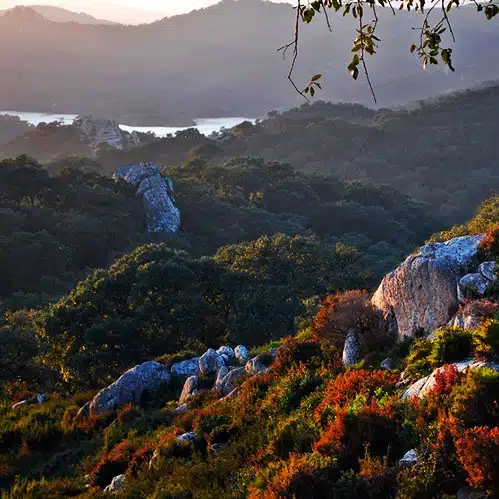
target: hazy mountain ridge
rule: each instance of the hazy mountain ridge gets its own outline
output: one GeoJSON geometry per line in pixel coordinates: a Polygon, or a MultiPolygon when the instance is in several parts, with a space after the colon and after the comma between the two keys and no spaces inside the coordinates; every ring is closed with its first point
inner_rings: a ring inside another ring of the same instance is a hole
{"type": "MultiPolygon", "coordinates": [[[[72,22],[80,24],[103,25],[112,25],[117,23],[108,20],[98,19],[90,15],[83,12],[74,12],[70,10],[58,7],[46,5],[31,5],[26,7],[34,10],[49,21],[67,23],[72,22]]],[[[0,15],[5,15],[6,11],[0,11],[0,15]]]]}
{"type": "MultiPolygon", "coordinates": [[[[289,5],[268,3],[257,0],[242,2],[226,0],[220,4],[183,15],[167,18],[150,25],[132,26],[101,26],[40,23],[29,19],[0,19],[0,70],[4,76],[0,82],[0,107],[20,110],[51,111],[55,107],[62,112],[92,113],[132,123],[175,125],[189,124],[194,117],[259,116],[274,108],[283,109],[300,103],[301,99],[286,81],[289,61],[284,61],[276,49],[292,38],[293,12],[289,5]],[[12,54],[11,46],[16,46],[16,58],[12,54]],[[75,87],[81,89],[76,97],[73,91],[75,87]]],[[[370,61],[370,71],[381,105],[393,105],[464,87],[486,80],[499,78],[499,63],[489,56],[490,48],[499,38],[492,22],[488,23],[469,6],[454,13],[454,26],[458,39],[455,54],[456,75],[432,68],[431,75],[424,74],[416,57],[409,55],[409,47],[413,40],[412,26],[419,20],[412,15],[401,13],[395,18],[382,11],[379,34],[382,40],[378,55],[370,61]]],[[[320,97],[334,101],[346,101],[372,104],[372,98],[365,82],[354,83],[343,68],[348,62],[355,26],[350,20],[332,16],[334,38],[324,26],[303,26],[300,55],[295,78],[302,85],[312,73],[323,72],[324,91],[320,97]]]]}

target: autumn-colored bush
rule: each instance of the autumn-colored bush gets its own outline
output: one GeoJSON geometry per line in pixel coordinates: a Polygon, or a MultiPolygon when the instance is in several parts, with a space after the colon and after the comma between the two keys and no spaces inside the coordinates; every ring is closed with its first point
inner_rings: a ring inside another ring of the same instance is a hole
{"type": "Polygon", "coordinates": [[[382,370],[369,371],[367,370],[353,370],[339,375],[330,381],[326,389],[322,403],[315,409],[315,418],[318,423],[323,423],[331,409],[344,406],[359,396],[364,396],[368,405],[374,397],[383,397],[384,395],[393,391],[398,380],[398,375],[382,370]]]}
{"type": "Polygon", "coordinates": [[[355,331],[360,337],[366,353],[381,349],[387,346],[389,339],[382,313],[374,308],[371,304],[369,294],[364,291],[348,291],[343,293],[339,293],[326,297],[322,303],[322,308],[316,316],[313,323],[312,328],[317,338],[341,349],[349,331],[355,331]]]}
{"type": "Polygon", "coordinates": [[[456,445],[458,457],[461,463],[468,475],[468,480],[471,486],[488,490],[497,493],[499,490],[499,426],[494,428],[484,427],[477,427],[466,430],[461,435],[456,441],[456,445]]]}
{"type": "Polygon", "coordinates": [[[140,411],[139,411],[130,404],[126,404],[126,405],[118,409],[117,414],[117,420],[119,424],[129,423],[133,420],[140,415],[140,411]]]}
{"type": "Polygon", "coordinates": [[[262,480],[254,486],[250,488],[249,495],[249,499],[257,499],[312,498],[314,497],[327,499],[333,497],[329,478],[330,472],[334,465],[333,461],[315,454],[291,454],[289,460],[281,465],[283,466],[268,480],[262,480]]]}
{"type": "Polygon", "coordinates": [[[90,480],[92,484],[101,487],[107,486],[115,476],[119,475],[125,472],[135,450],[134,446],[127,440],[124,440],[117,445],[108,453],[104,454],[96,466],[90,474],[90,480]]]}
{"type": "Polygon", "coordinates": [[[499,302],[483,298],[485,299],[470,300],[466,300],[464,304],[460,306],[460,310],[464,316],[465,315],[476,316],[486,318],[488,317],[491,318],[495,317],[499,312],[499,302]]]}
{"type": "Polygon", "coordinates": [[[499,258],[499,223],[497,223],[489,228],[484,238],[480,244],[480,249],[490,258],[499,258]]]}

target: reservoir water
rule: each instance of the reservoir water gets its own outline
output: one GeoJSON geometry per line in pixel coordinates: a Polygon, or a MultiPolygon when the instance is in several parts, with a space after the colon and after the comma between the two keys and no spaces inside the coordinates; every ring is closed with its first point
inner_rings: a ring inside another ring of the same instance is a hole
{"type": "MultiPolygon", "coordinates": [[[[250,121],[254,123],[255,119],[240,117],[228,117],[224,118],[206,118],[194,120],[197,125],[189,127],[161,126],[133,126],[125,124],[120,124],[121,129],[129,132],[134,131],[146,133],[152,132],[159,137],[164,137],[168,134],[174,134],[178,131],[190,128],[197,128],[199,132],[205,135],[209,135],[215,131],[219,131],[222,127],[231,128],[244,121],[250,121]]],[[[77,115],[73,114],[47,113],[24,112],[8,111],[0,111],[0,114],[4,114],[18,117],[22,120],[26,121],[35,126],[43,122],[48,123],[56,121],[66,125],[71,125],[77,115]]]]}

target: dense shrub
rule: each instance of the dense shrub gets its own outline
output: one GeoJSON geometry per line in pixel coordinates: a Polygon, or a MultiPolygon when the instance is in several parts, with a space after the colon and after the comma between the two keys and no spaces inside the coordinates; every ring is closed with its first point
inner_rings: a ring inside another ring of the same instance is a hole
{"type": "Polygon", "coordinates": [[[436,367],[465,359],[473,355],[473,332],[465,330],[453,329],[451,330],[443,330],[437,333],[432,342],[431,348],[430,361],[432,367],[436,367]]]}
{"type": "Polygon", "coordinates": [[[315,318],[313,324],[313,329],[317,338],[333,345],[338,348],[342,348],[346,337],[350,331],[358,332],[366,354],[382,349],[388,345],[389,338],[381,312],[373,308],[367,292],[357,291],[348,291],[328,296],[322,303],[322,308],[315,318]]]}
{"type": "Polygon", "coordinates": [[[459,459],[467,473],[469,482],[472,486],[485,489],[495,493],[499,490],[499,427],[490,428],[486,427],[476,427],[466,430],[456,441],[456,446],[459,459]]]}
{"type": "Polygon", "coordinates": [[[319,358],[321,355],[321,347],[319,343],[311,340],[302,340],[292,337],[287,337],[280,345],[277,350],[275,360],[272,365],[272,370],[277,374],[282,374],[288,371],[293,365],[305,362],[310,363],[315,358],[319,358]]]}

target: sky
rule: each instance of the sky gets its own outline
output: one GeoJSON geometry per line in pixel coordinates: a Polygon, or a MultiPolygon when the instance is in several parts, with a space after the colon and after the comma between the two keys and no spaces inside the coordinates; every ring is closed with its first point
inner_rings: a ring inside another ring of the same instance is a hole
{"type": "MultiPolygon", "coordinates": [[[[78,12],[84,12],[103,19],[107,19],[122,22],[150,22],[168,16],[185,13],[193,10],[206,7],[219,2],[216,0],[99,0],[0,0],[0,10],[10,8],[18,5],[35,4],[39,4],[51,5],[61,7],[78,12]]],[[[284,0],[272,0],[275,1],[286,1],[284,0]]]]}

